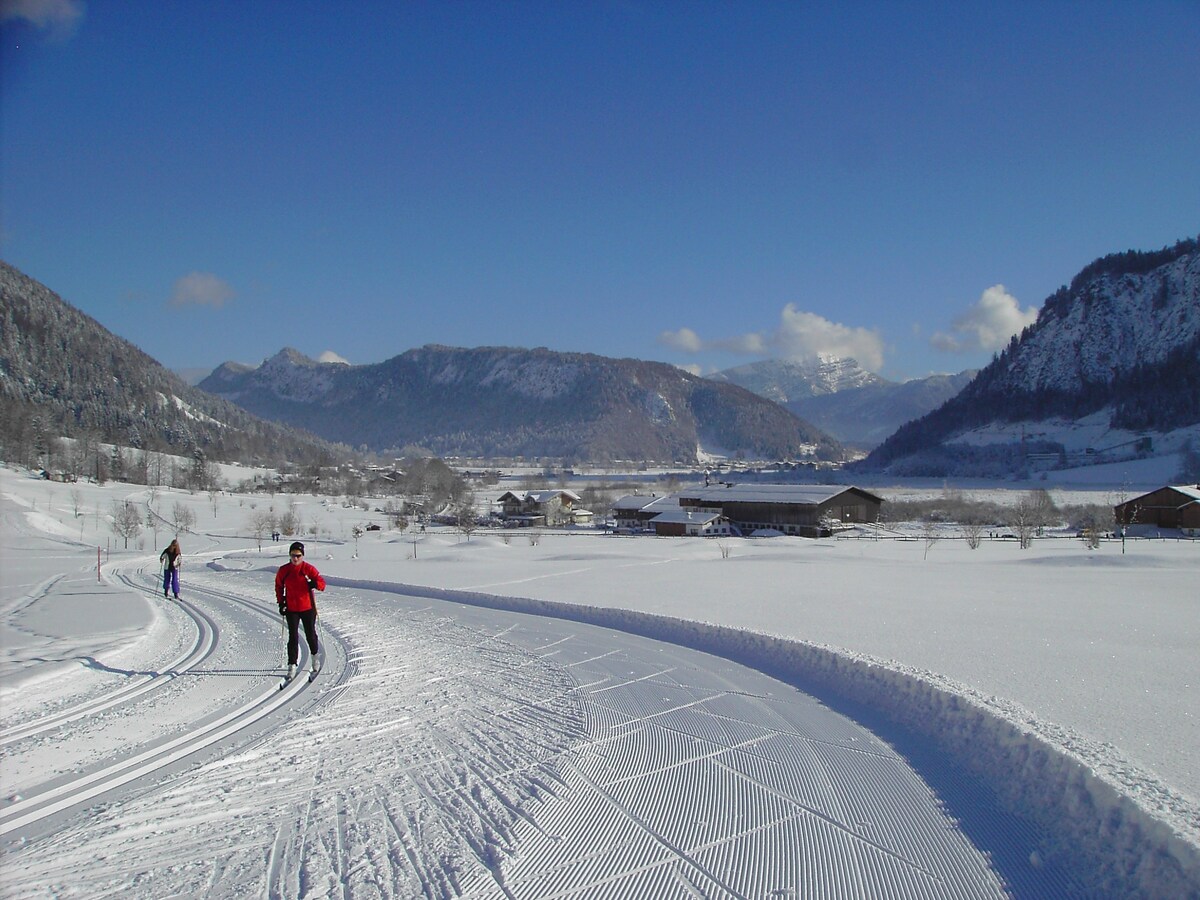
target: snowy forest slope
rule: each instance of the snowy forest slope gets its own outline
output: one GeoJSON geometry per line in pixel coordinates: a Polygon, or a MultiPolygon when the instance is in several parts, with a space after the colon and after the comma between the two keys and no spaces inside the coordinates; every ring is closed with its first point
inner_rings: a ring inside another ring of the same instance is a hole
{"type": "Polygon", "coordinates": [[[929,474],[952,474],[973,461],[963,459],[964,449],[947,450],[946,445],[962,432],[993,422],[1041,421],[1055,417],[1075,421],[1106,410],[1111,428],[1162,433],[1200,422],[1200,247],[1194,238],[1156,252],[1129,251],[1104,257],[1084,268],[1071,282],[1046,300],[1037,321],[1018,336],[957,395],[929,414],[900,428],[864,461],[863,469],[929,474]]]}
{"type": "Polygon", "coordinates": [[[52,465],[50,437],[67,436],[86,442],[102,441],[145,450],[170,452],[190,458],[198,454],[209,460],[248,462],[267,458],[309,462],[342,456],[346,451],[300,431],[256,418],[235,405],[192,387],[132,344],[115,335],[38,282],[0,260],[0,450],[6,459],[33,465],[52,465]]]}

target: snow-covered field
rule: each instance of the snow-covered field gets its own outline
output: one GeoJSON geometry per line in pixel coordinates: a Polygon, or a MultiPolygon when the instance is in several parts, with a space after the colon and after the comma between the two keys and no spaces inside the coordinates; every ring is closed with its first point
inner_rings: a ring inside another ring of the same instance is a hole
{"type": "Polygon", "coordinates": [[[575,533],[388,531],[383,516],[317,498],[190,494],[128,485],[55,485],[0,468],[0,638],[0,887],[4,896],[342,896],[359,897],[1200,896],[1200,591],[1200,542],[1111,541],[1092,551],[1079,540],[987,541],[975,551],[958,540],[666,539],[575,533]],[[248,534],[252,511],[296,502],[311,560],[331,582],[321,601],[324,669],[316,681],[277,690],[282,645],[269,583],[288,543],[258,545],[248,534]],[[175,533],[163,523],[121,550],[105,518],[116,498],[171,518],[177,503],[194,511],[195,532],[182,534],[184,604],[164,601],[155,585],[157,553],[175,533]],[[355,540],[353,526],[385,525],[355,540]]]}

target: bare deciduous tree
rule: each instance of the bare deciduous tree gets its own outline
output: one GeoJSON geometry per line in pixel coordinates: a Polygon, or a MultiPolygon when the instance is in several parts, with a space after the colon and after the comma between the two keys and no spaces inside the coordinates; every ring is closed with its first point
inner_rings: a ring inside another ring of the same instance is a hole
{"type": "Polygon", "coordinates": [[[929,550],[938,541],[940,537],[935,524],[931,522],[924,522],[922,529],[922,535],[924,543],[924,552],[923,559],[927,559],[929,550]]]}
{"type": "Polygon", "coordinates": [[[185,532],[190,530],[194,527],[196,519],[194,511],[188,506],[180,501],[173,504],[172,513],[174,525],[177,532],[185,532]]]}
{"type": "Polygon", "coordinates": [[[112,520],[111,527],[115,535],[123,539],[125,548],[128,549],[129,539],[136,536],[140,531],[142,524],[141,516],[136,506],[128,501],[119,501],[113,500],[111,512],[112,520]]]}
{"type": "Polygon", "coordinates": [[[298,504],[292,502],[287,511],[280,515],[277,520],[279,530],[285,534],[290,535],[303,534],[303,519],[299,512],[298,504]]]}
{"type": "Polygon", "coordinates": [[[971,516],[967,520],[960,524],[969,548],[973,550],[978,549],[981,544],[984,525],[980,519],[971,516]]]}
{"type": "Polygon", "coordinates": [[[1044,510],[1039,498],[1033,496],[1038,492],[1032,492],[1022,496],[1010,510],[1008,516],[1008,524],[1013,530],[1018,540],[1021,549],[1027,549],[1031,546],[1033,538],[1043,519],[1044,510]]]}
{"type": "Polygon", "coordinates": [[[151,508],[147,507],[146,526],[152,529],[154,540],[154,549],[157,550],[157,535],[159,528],[159,519],[151,508]]]}
{"type": "Polygon", "coordinates": [[[476,499],[473,492],[467,492],[457,506],[455,511],[457,528],[469,541],[471,534],[479,527],[476,518],[476,499]]]}
{"type": "Polygon", "coordinates": [[[267,510],[260,510],[254,509],[249,516],[248,522],[251,532],[256,541],[258,550],[261,551],[263,538],[273,529],[274,519],[273,513],[267,510]]]}

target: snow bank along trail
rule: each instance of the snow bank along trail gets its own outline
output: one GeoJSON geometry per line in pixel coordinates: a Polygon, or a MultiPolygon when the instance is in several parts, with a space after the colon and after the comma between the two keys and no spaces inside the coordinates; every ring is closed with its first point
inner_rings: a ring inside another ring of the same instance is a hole
{"type": "Polygon", "coordinates": [[[1083,896],[1200,897],[1200,820],[1182,797],[1154,795],[1136,802],[1063,748],[1052,745],[1018,720],[1006,717],[972,697],[970,691],[929,674],[799,641],[641,612],[412,585],[391,585],[334,578],[331,583],[373,587],[492,608],[513,610],[586,622],[709,652],[780,677],[832,703],[879,714],[905,734],[930,741],[937,752],[950,757],[983,780],[1011,813],[1040,825],[1051,842],[1029,849],[1027,863],[1033,870],[1060,865],[1074,878],[1083,879],[1083,896]]]}
{"type": "MultiPolygon", "coordinates": [[[[504,639],[560,662],[578,681],[577,695],[587,716],[586,739],[556,761],[566,788],[548,799],[522,827],[517,856],[504,866],[505,889],[514,897],[870,897],[1005,897],[1002,878],[948,817],[924,783],[892,750],[849,720],[763,673],[693,650],[580,624],[523,616],[504,639]],[[543,646],[536,643],[548,630],[563,637],[543,646]]],[[[473,616],[465,609],[458,618],[469,623],[473,616]]]]}

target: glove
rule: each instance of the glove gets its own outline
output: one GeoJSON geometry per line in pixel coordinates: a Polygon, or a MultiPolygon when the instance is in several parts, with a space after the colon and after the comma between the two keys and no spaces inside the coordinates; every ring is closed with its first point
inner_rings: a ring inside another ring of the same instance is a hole
{"type": "Polygon", "coordinates": [[[286,603],[281,602],[278,605],[279,612],[281,616],[286,615],[287,610],[286,603]]]}
{"type": "Polygon", "coordinates": [[[318,591],[318,582],[313,578],[309,577],[306,579],[311,592],[312,591],[318,591]]]}

